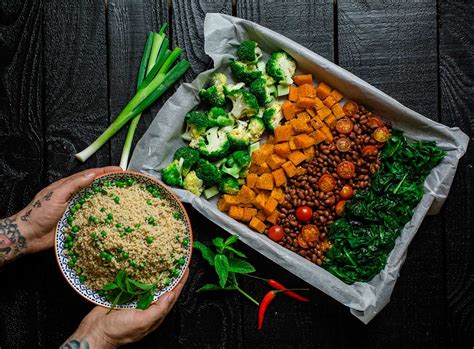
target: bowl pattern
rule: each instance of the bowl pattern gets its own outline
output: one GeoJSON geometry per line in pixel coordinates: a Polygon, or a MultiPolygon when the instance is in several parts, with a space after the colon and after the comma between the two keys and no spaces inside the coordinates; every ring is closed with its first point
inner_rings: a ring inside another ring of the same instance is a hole
{"type": "MultiPolygon", "coordinates": [[[[187,237],[189,242],[185,257],[185,262],[180,270],[179,276],[172,279],[169,285],[162,289],[156,291],[154,297],[154,302],[163,294],[173,289],[182,277],[191,257],[192,242],[191,227],[186,212],[181,204],[174,195],[159,182],[139,173],[125,171],[123,172],[113,172],[105,174],[98,178],[87,188],[82,189],[71,198],[65,212],[59,221],[57,226],[55,240],[55,252],[61,270],[68,283],[81,295],[95,304],[110,308],[113,305],[105,297],[100,295],[97,291],[91,289],[79,281],[79,277],[73,268],[68,266],[68,257],[64,252],[65,237],[64,232],[68,225],[67,218],[70,214],[70,210],[84,194],[93,192],[92,188],[93,186],[102,184],[106,181],[126,180],[131,177],[141,184],[155,186],[160,194],[162,199],[166,200],[179,214],[179,218],[186,226],[187,237]]],[[[127,309],[136,308],[136,301],[123,305],[117,305],[116,308],[127,309]]]]}

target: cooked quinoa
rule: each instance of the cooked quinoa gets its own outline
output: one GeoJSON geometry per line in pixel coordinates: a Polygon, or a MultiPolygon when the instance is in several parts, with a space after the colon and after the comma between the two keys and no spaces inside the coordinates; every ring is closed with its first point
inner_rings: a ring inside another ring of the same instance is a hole
{"type": "Polygon", "coordinates": [[[179,275],[178,271],[184,262],[188,243],[185,224],[180,215],[166,200],[162,199],[156,188],[137,183],[131,178],[125,181],[105,182],[102,187],[96,186],[92,192],[83,196],[73,208],[68,219],[69,224],[66,232],[65,252],[69,257],[69,266],[73,267],[80,276],[81,281],[93,290],[102,290],[105,285],[113,281],[119,271],[123,268],[129,276],[142,283],[157,283],[158,288],[166,286],[172,278],[179,275]]]}

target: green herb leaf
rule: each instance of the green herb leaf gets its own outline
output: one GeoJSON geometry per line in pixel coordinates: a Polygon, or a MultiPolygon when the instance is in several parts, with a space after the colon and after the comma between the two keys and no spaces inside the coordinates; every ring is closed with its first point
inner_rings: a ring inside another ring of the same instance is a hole
{"type": "Polygon", "coordinates": [[[118,286],[123,291],[127,292],[125,281],[127,277],[125,270],[121,269],[117,274],[115,281],[118,286]]]}
{"type": "Polygon", "coordinates": [[[112,282],[111,283],[107,283],[103,288],[104,291],[109,291],[115,289],[117,289],[119,287],[116,283],[112,282]]]}
{"type": "Polygon", "coordinates": [[[130,279],[127,277],[125,281],[127,292],[132,294],[136,294],[136,292],[130,282],[130,279]]]}
{"type": "Polygon", "coordinates": [[[243,260],[232,258],[228,259],[229,265],[229,271],[235,273],[241,273],[243,274],[255,272],[255,268],[248,262],[243,260]]]}
{"type": "Polygon", "coordinates": [[[153,284],[145,284],[129,278],[128,281],[133,285],[138,288],[142,290],[147,291],[151,290],[151,289],[156,286],[153,284]]]}
{"type": "Polygon", "coordinates": [[[219,280],[219,284],[221,287],[225,287],[227,280],[229,272],[229,263],[228,259],[225,255],[221,254],[217,254],[214,259],[216,273],[218,274],[219,280]]]}
{"type": "Polygon", "coordinates": [[[214,259],[215,255],[214,253],[210,248],[198,241],[194,241],[193,245],[195,249],[196,249],[201,252],[203,258],[212,266],[214,266],[214,259]]]}
{"type": "Polygon", "coordinates": [[[226,290],[228,291],[235,290],[235,287],[229,287],[231,286],[225,287],[223,288],[218,285],[214,284],[206,284],[201,287],[201,288],[197,290],[197,292],[212,291],[217,291],[226,290]]]}
{"type": "Polygon", "coordinates": [[[237,235],[232,235],[228,237],[225,241],[224,245],[227,246],[228,246],[236,242],[239,238],[239,236],[237,235]]]}
{"type": "Polygon", "coordinates": [[[224,246],[224,239],[220,237],[217,237],[213,239],[212,242],[217,248],[223,248],[224,246]]]}
{"type": "Polygon", "coordinates": [[[137,308],[140,309],[144,310],[148,308],[153,301],[154,295],[154,289],[155,288],[151,289],[140,297],[137,302],[137,308]]]}
{"type": "Polygon", "coordinates": [[[237,255],[238,256],[243,258],[247,258],[245,254],[237,250],[230,246],[226,246],[225,249],[230,251],[237,255]]]}

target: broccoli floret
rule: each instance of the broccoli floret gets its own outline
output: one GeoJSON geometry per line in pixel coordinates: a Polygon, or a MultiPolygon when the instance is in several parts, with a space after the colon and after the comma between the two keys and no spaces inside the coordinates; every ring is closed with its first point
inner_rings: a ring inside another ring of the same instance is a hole
{"type": "Polygon", "coordinates": [[[201,195],[204,189],[204,182],[198,177],[197,176],[195,171],[190,171],[186,176],[184,179],[183,184],[183,188],[189,191],[197,196],[201,195]]]}
{"type": "Polygon", "coordinates": [[[212,126],[218,126],[222,127],[226,126],[230,126],[234,125],[235,121],[235,119],[227,113],[226,113],[224,109],[219,107],[213,107],[208,113],[208,118],[212,126]]]}
{"type": "Polygon", "coordinates": [[[220,192],[227,194],[236,195],[238,194],[240,187],[237,179],[233,177],[228,176],[224,176],[219,183],[219,188],[220,192]]]}
{"type": "Polygon", "coordinates": [[[178,160],[183,159],[182,173],[185,177],[187,175],[192,167],[197,161],[200,157],[200,155],[198,151],[189,147],[184,146],[177,149],[174,155],[174,160],[178,160]]]}
{"type": "Polygon", "coordinates": [[[224,90],[225,95],[227,95],[232,91],[242,89],[245,87],[245,83],[241,82],[240,83],[234,84],[229,84],[225,85],[224,90]]]}
{"type": "Polygon", "coordinates": [[[263,115],[263,121],[267,129],[273,132],[275,128],[279,126],[283,118],[283,116],[281,110],[281,103],[277,101],[276,100],[271,106],[266,109],[263,115]]]}
{"type": "Polygon", "coordinates": [[[250,135],[248,131],[247,130],[247,123],[242,121],[237,121],[237,126],[227,133],[228,138],[230,142],[231,147],[237,149],[243,149],[248,147],[250,143],[250,135]]]}
{"type": "Polygon", "coordinates": [[[274,79],[267,75],[263,75],[263,76],[253,81],[250,86],[250,92],[255,95],[259,104],[264,105],[268,104],[275,99],[276,89],[274,85],[274,79]]]}
{"type": "Polygon", "coordinates": [[[196,171],[196,176],[203,181],[204,185],[207,187],[213,186],[218,184],[221,178],[221,174],[219,170],[215,165],[204,159],[199,159],[197,165],[196,171]]]}
{"type": "Polygon", "coordinates": [[[231,155],[239,165],[243,168],[245,168],[249,166],[251,161],[250,154],[247,152],[249,151],[241,150],[240,151],[236,151],[231,155]]]}
{"type": "Polygon", "coordinates": [[[179,160],[175,160],[172,162],[166,167],[162,169],[162,178],[165,183],[171,186],[177,187],[181,187],[183,183],[182,176],[182,168],[184,160],[185,159],[181,159],[179,160]]]}
{"type": "Polygon", "coordinates": [[[235,90],[230,92],[227,96],[232,102],[233,106],[230,114],[234,117],[238,119],[244,118],[248,118],[254,116],[258,113],[259,109],[257,100],[254,95],[242,89],[238,89],[240,90],[235,90]]]}
{"type": "Polygon", "coordinates": [[[206,89],[202,89],[199,93],[201,100],[205,103],[209,104],[210,106],[221,107],[225,106],[225,102],[224,87],[227,81],[227,77],[222,73],[216,73],[211,76],[210,82],[210,86],[206,89]]]}
{"type": "Polygon", "coordinates": [[[230,64],[231,72],[233,76],[236,80],[241,81],[248,84],[262,75],[261,71],[257,69],[256,65],[251,64],[247,64],[236,60],[231,60],[230,64]]]}
{"type": "Polygon", "coordinates": [[[257,43],[253,41],[244,41],[242,42],[241,42],[236,54],[238,60],[247,63],[256,63],[261,56],[262,56],[262,52],[257,43]]]}
{"type": "Polygon", "coordinates": [[[242,151],[237,151],[233,153],[227,158],[226,162],[222,165],[221,170],[222,172],[227,174],[235,178],[239,178],[240,174],[242,170],[246,170],[250,163],[250,156],[247,151],[241,150],[242,151]]]}
{"type": "Polygon", "coordinates": [[[273,53],[271,57],[268,61],[266,67],[266,73],[274,79],[276,83],[289,85],[293,82],[291,77],[294,75],[296,68],[296,61],[289,55],[283,51],[273,53]]]}
{"type": "Polygon", "coordinates": [[[217,126],[207,130],[203,138],[201,139],[200,144],[198,149],[201,155],[205,157],[210,160],[218,160],[226,156],[230,147],[230,143],[225,132],[220,131],[217,126]]]}
{"type": "MultiPolygon", "coordinates": [[[[193,144],[197,142],[195,141],[205,133],[206,129],[210,127],[210,124],[207,116],[205,113],[197,111],[190,111],[186,116],[185,120],[187,124],[186,131],[180,136],[184,139],[188,141],[194,141],[193,144]]],[[[195,146],[189,145],[193,148],[195,146]]]]}
{"type": "Polygon", "coordinates": [[[262,119],[258,117],[254,117],[252,118],[251,118],[247,128],[247,130],[250,136],[250,142],[254,142],[258,141],[261,137],[265,130],[265,125],[262,119]]]}

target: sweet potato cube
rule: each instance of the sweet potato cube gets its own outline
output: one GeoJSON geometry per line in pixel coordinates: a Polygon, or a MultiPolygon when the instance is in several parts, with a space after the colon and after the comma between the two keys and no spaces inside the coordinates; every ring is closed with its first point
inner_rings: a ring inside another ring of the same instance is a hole
{"type": "Polygon", "coordinates": [[[267,163],[272,170],[274,170],[280,167],[285,161],[285,159],[274,153],[269,156],[267,160],[267,163]]]}
{"type": "Polygon", "coordinates": [[[234,206],[241,204],[240,199],[238,196],[227,194],[223,194],[220,198],[218,202],[218,206],[219,210],[224,211],[224,212],[228,210],[230,206],[236,205],[234,206]]]}
{"type": "Polygon", "coordinates": [[[331,108],[336,102],[332,96],[330,95],[324,99],[323,103],[329,108],[331,108]]]}
{"type": "Polygon", "coordinates": [[[324,124],[318,116],[316,115],[310,122],[311,127],[315,130],[316,130],[322,127],[324,124]]]}
{"type": "Polygon", "coordinates": [[[244,208],[237,206],[230,206],[228,213],[228,215],[232,218],[236,220],[242,220],[242,219],[244,215],[244,208]]]}
{"type": "Polygon", "coordinates": [[[307,108],[306,110],[306,114],[307,112],[310,116],[312,118],[316,116],[316,111],[315,113],[314,109],[310,108],[307,108]]]}
{"type": "Polygon", "coordinates": [[[296,105],[290,101],[285,101],[282,106],[282,112],[286,120],[290,120],[295,117],[296,113],[296,105]]]}
{"type": "Polygon", "coordinates": [[[321,128],[317,130],[316,131],[311,133],[310,136],[315,140],[315,144],[318,144],[326,140],[326,138],[325,133],[320,130],[323,128],[321,128]]]}
{"type": "Polygon", "coordinates": [[[325,99],[330,93],[332,89],[331,87],[326,84],[322,82],[318,85],[318,86],[316,90],[317,96],[322,99],[325,99]]]}
{"type": "Polygon", "coordinates": [[[279,143],[275,145],[274,150],[275,153],[282,158],[287,158],[291,151],[290,152],[289,143],[287,142],[282,142],[284,143],[279,143]]]}
{"type": "Polygon", "coordinates": [[[292,136],[294,137],[291,137],[288,143],[289,143],[290,150],[294,150],[297,149],[296,144],[295,146],[294,139],[296,137],[292,136]]]}
{"type": "Polygon", "coordinates": [[[258,178],[258,175],[254,173],[249,173],[246,178],[246,183],[247,187],[252,188],[254,188],[258,178]]]}
{"type": "Polygon", "coordinates": [[[266,217],[266,222],[267,220],[270,224],[275,225],[277,224],[279,216],[279,213],[276,209],[272,214],[266,217]]]}
{"type": "Polygon", "coordinates": [[[261,165],[265,163],[268,155],[259,148],[252,153],[251,159],[251,163],[254,164],[261,166],[261,165]]]}
{"type": "Polygon", "coordinates": [[[326,138],[327,143],[328,142],[330,142],[334,139],[333,138],[331,131],[328,127],[325,126],[320,129],[324,134],[326,138]]]}
{"type": "Polygon", "coordinates": [[[256,196],[256,194],[252,189],[245,185],[243,185],[240,189],[239,194],[238,196],[242,204],[248,204],[253,202],[256,196]]]}
{"type": "Polygon", "coordinates": [[[290,124],[294,130],[294,134],[304,133],[308,133],[314,130],[313,129],[310,125],[309,122],[304,119],[298,118],[297,118],[295,119],[290,120],[290,124]]]}
{"type": "Polygon", "coordinates": [[[249,170],[250,173],[254,173],[258,175],[260,175],[266,173],[270,173],[271,171],[271,170],[267,163],[263,163],[262,165],[252,164],[250,165],[249,170]]]}
{"type": "Polygon", "coordinates": [[[267,156],[268,156],[272,154],[273,153],[274,145],[272,144],[266,143],[259,147],[261,148],[257,149],[261,151],[267,156]]]}
{"type": "Polygon", "coordinates": [[[267,201],[267,202],[264,208],[264,212],[267,216],[272,214],[276,209],[278,205],[278,203],[274,198],[270,197],[267,201]]]}
{"type": "Polygon", "coordinates": [[[279,126],[275,128],[274,133],[276,142],[278,143],[288,141],[294,133],[292,128],[291,125],[282,125],[284,126],[279,126]]]}
{"type": "Polygon", "coordinates": [[[291,161],[288,161],[282,165],[282,167],[288,177],[290,177],[290,178],[295,176],[297,172],[297,170],[295,166],[291,161]]]}
{"type": "Polygon", "coordinates": [[[315,144],[315,140],[307,134],[300,134],[292,138],[294,138],[294,143],[296,147],[296,149],[300,149],[308,147],[315,144]]]}
{"type": "Polygon", "coordinates": [[[297,107],[301,107],[307,109],[305,108],[310,108],[314,106],[315,104],[314,100],[313,98],[303,97],[299,97],[296,102],[297,107]]]}
{"type": "Polygon", "coordinates": [[[303,98],[310,98],[312,99],[316,97],[316,92],[314,86],[311,84],[304,84],[298,87],[298,99],[303,98]]]}
{"type": "Polygon", "coordinates": [[[302,75],[297,75],[293,76],[293,81],[294,81],[296,85],[300,86],[306,84],[310,84],[312,87],[313,83],[312,74],[306,74],[302,75]]]}
{"type": "Polygon", "coordinates": [[[267,192],[263,191],[261,191],[256,197],[254,201],[255,208],[256,207],[260,209],[263,209],[269,196],[268,196],[267,192]]]}
{"type": "Polygon", "coordinates": [[[293,102],[297,100],[298,98],[299,92],[298,87],[294,86],[290,86],[289,89],[289,91],[288,100],[293,102]]]}
{"type": "Polygon", "coordinates": [[[245,207],[244,209],[242,221],[245,222],[250,222],[253,217],[256,216],[257,212],[257,209],[249,207],[245,207]]]}
{"type": "Polygon", "coordinates": [[[325,107],[325,105],[322,100],[316,97],[314,100],[315,102],[315,106],[313,107],[317,110],[321,109],[325,107]]]}
{"type": "Polygon", "coordinates": [[[303,152],[305,156],[307,161],[311,161],[314,158],[315,154],[315,150],[314,146],[310,146],[310,147],[304,149],[303,152]]]}
{"type": "Polygon", "coordinates": [[[298,150],[294,150],[296,151],[292,151],[290,155],[288,156],[288,160],[289,160],[296,166],[300,164],[302,162],[306,160],[306,157],[303,152],[302,152],[298,150]]]}
{"type": "Polygon", "coordinates": [[[297,114],[304,111],[306,108],[302,107],[296,105],[296,103],[295,103],[296,111],[295,109],[296,113],[297,114]]]}
{"type": "Polygon", "coordinates": [[[267,190],[272,190],[274,186],[273,176],[272,175],[268,173],[265,173],[261,175],[257,181],[256,186],[256,188],[267,190]]]}
{"type": "Polygon", "coordinates": [[[326,107],[323,108],[318,110],[318,115],[321,120],[323,120],[328,116],[331,114],[331,109],[330,109],[326,107]]]}
{"type": "Polygon", "coordinates": [[[285,195],[282,189],[278,187],[277,187],[273,189],[270,196],[271,197],[278,201],[280,203],[284,201],[285,195]]]}
{"type": "MultiPolygon", "coordinates": [[[[297,114],[297,120],[302,121],[303,121],[307,122],[311,120],[311,116],[305,111],[302,112],[297,114]]],[[[291,124],[291,121],[290,122],[291,124]]]]}
{"type": "Polygon", "coordinates": [[[256,215],[255,217],[262,221],[265,221],[266,217],[265,213],[264,213],[263,209],[259,210],[258,210],[256,215]]]}
{"type": "Polygon", "coordinates": [[[337,103],[333,105],[331,109],[333,113],[336,118],[337,119],[341,118],[345,116],[345,113],[342,107],[339,103],[337,103]]]}
{"type": "Polygon", "coordinates": [[[324,121],[327,125],[329,127],[332,129],[336,126],[337,120],[333,114],[332,114],[327,117],[326,118],[324,121]]]}
{"type": "Polygon", "coordinates": [[[342,100],[343,99],[343,95],[338,91],[336,90],[332,90],[330,94],[330,96],[336,101],[334,102],[338,102],[342,100]]]}
{"type": "Polygon", "coordinates": [[[256,217],[253,217],[250,222],[249,225],[252,229],[260,233],[263,233],[265,230],[266,226],[261,220],[256,217]]]}
{"type": "Polygon", "coordinates": [[[275,184],[275,186],[279,187],[280,186],[286,185],[286,181],[287,182],[285,173],[281,168],[272,172],[272,174],[275,184]]]}

